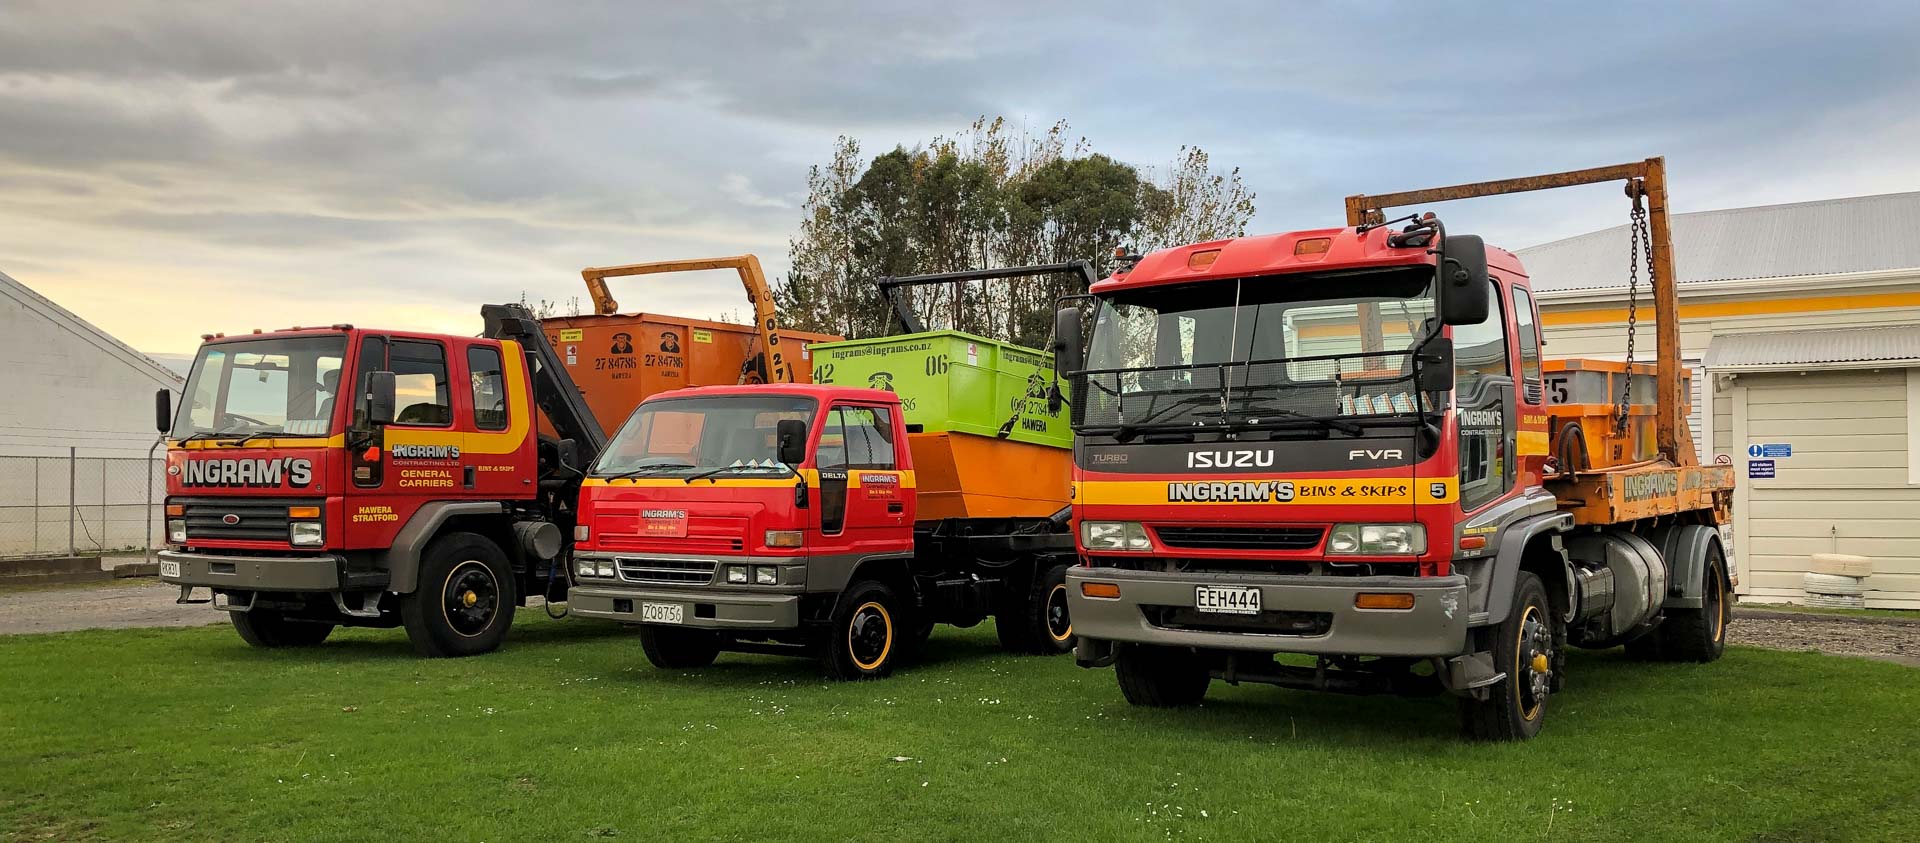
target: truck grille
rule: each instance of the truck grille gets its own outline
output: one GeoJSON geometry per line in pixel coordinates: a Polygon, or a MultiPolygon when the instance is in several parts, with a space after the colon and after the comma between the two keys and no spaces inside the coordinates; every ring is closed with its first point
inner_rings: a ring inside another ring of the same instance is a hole
{"type": "Polygon", "coordinates": [[[716,566],[713,560],[679,560],[636,558],[616,558],[616,564],[620,579],[627,582],[684,585],[706,585],[712,582],[716,566]]]}
{"type": "Polygon", "coordinates": [[[1294,551],[1312,550],[1319,545],[1326,530],[1321,526],[1253,527],[1192,526],[1160,526],[1155,529],[1162,543],[1169,547],[1191,549],[1294,551]]]}
{"type": "Polygon", "coordinates": [[[275,498],[173,498],[170,503],[184,506],[188,542],[211,540],[237,540],[288,543],[288,511],[289,506],[322,506],[322,499],[275,498]],[[230,515],[234,523],[228,523],[230,515]]]}

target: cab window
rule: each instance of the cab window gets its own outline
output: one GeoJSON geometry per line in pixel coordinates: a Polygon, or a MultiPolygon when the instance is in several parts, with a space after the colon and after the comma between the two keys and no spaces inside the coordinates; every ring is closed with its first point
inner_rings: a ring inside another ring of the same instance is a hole
{"type": "Polygon", "coordinates": [[[445,348],[437,342],[396,340],[391,343],[390,366],[395,375],[396,399],[395,424],[411,426],[446,426],[452,423],[452,417],[445,348]]]}
{"type": "Polygon", "coordinates": [[[483,346],[472,346],[466,352],[472,391],[474,424],[478,430],[505,430],[508,425],[507,398],[500,349],[483,346]]]}

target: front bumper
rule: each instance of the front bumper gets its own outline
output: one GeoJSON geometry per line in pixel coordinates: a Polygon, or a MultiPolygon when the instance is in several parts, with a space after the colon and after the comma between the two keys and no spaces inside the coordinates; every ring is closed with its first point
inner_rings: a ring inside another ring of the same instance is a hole
{"type": "Polygon", "coordinates": [[[573,585],[568,594],[569,611],[575,615],[640,624],[642,603],[681,605],[683,622],[679,626],[702,629],[778,631],[799,628],[801,595],[797,593],[760,593],[595,583],[573,585]]]}
{"type": "Polygon", "coordinates": [[[1175,573],[1075,567],[1067,571],[1068,597],[1080,662],[1094,665],[1110,660],[1114,642],[1270,653],[1370,656],[1442,657],[1459,655],[1466,650],[1468,622],[1466,577],[1345,577],[1210,573],[1175,573]],[[1226,615],[1214,617],[1192,613],[1197,585],[1259,587],[1263,614],[1256,618],[1226,615]],[[1362,610],[1353,606],[1359,592],[1409,592],[1415,595],[1415,607],[1405,610],[1362,610]],[[1080,583],[1089,581],[1118,585],[1121,596],[1111,599],[1083,597],[1080,583]],[[1177,613],[1186,622],[1174,624],[1166,620],[1177,613]],[[1215,619],[1221,628],[1199,629],[1215,619]],[[1292,631],[1306,625],[1311,631],[1292,631]]]}
{"type": "Polygon", "coordinates": [[[276,556],[270,557],[192,553],[164,549],[157,554],[163,570],[171,563],[178,565],[178,574],[160,576],[162,581],[178,585],[238,591],[296,592],[331,592],[341,589],[342,557],[328,553],[298,556],[276,556]]]}

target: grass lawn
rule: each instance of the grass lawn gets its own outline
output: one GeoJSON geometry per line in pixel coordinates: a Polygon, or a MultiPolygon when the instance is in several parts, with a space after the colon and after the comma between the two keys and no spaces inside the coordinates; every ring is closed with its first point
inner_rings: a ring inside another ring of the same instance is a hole
{"type": "Polygon", "coordinates": [[[826,683],[811,661],[731,655],[704,672],[661,672],[647,665],[633,634],[589,621],[553,622],[527,611],[503,652],[457,662],[416,660],[399,631],[345,631],[317,652],[249,650],[229,628],[89,632],[0,638],[0,839],[179,840],[967,839],[1629,840],[1909,840],[1920,825],[1920,669],[1856,659],[1738,649],[1711,666],[1641,665],[1614,653],[1576,655],[1543,736],[1523,745],[1478,745],[1459,742],[1450,700],[1340,697],[1216,683],[1203,709],[1171,712],[1130,709],[1107,671],[1081,671],[1067,658],[1010,657],[997,651],[990,628],[937,631],[925,663],[875,683],[826,683]]]}

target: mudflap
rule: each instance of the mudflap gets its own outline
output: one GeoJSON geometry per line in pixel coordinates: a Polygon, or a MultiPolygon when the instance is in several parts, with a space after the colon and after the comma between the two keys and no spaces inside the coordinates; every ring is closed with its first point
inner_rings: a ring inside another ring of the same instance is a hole
{"type": "Polygon", "coordinates": [[[1490,693],[1488,689],[1506,678],[1506,673],[1495,670],[1492,652],[1480,652],[1442,659],[1439,675],[1442,685],[1449,693],[1478,700],[1486,700],[1490,693]]]}
{"type": "Polygon", "coordinates": [[[1116,642],[1077,637],[1074,648],[1075,663],[1081,668],[1102,668],[1111,666],[1116,659],[1119,646],[1116,642]]]}

